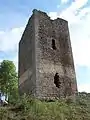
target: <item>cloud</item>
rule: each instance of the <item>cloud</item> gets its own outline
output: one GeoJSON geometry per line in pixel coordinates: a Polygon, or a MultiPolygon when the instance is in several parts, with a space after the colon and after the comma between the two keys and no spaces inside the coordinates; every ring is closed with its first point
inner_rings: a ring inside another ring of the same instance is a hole
{"type": "MultiPolygon", "coordinates": [[[[73,0],[73,1],[70,6],[69,9],[71,10],[75,10],[80,8],[84,6],[88,1],[89,0],[73,0]]],[[[68,3],[70,0],[61,0],[61,3],[64,4],[68,3]]],[[[59,7],[61,6],[59,5],[58,5],[59,7]]]]}
{"type": "Polygon", "coordinates": [[[18,52],[16,55],[12,60],[14,63],[16,67],[16,71],[18,71],[18,52]]]}
{"type": "Polygon", "coordinates": [[[90,22],[89,23],[90,19],[90,8],[85,8],[82,10],[81,11],[78,16],[75,17],[78,17],[79,21],[75,22],[77,23],[72,23],[70,26],[71,39],[73,51],[75,62],[76,64],[80,65],[84,65],[88,67],[90,67],[90,55],[88,53],[90,50],[90,34],[89,30],[90,22]]]}
{"type": "Polygon", "coordinates": [[[3,59],[4,58],[5,59],[12,60],[16,66],[17,71],[18,69],[18,44],[21,38],[22,32],[23,34],[24,27],[20,27],[18,28],[14,28],[8,31],[0,31],[0,51],[1,51],[3,58],[2,58],[0,56],[0,62],[4,60],[3,59]]]}
{"type": "Polygon", "coordinates": [[[81,92],[85,92],[90,93],[90,82],[89,84],[87,83],[85,84],[79,84],[78,87],[78,91],[81,92]]]}
{"type": "Polygon", "coordinates": [[[0,31],[0,51],[6,52],[10,51],[14,51],[17,50],[18,46],[18,43],[20,39],[21,35],[23,31],[23,27],[19,27],[21,28],[14,28],[8,31],[0,31]]]}
{"type": "MultiPolygon", "coordinates": [[[[87,4],[88,0],[76,0],[74,2],[71,3],[71,5],[66,10],[62,11],[62,13],[61,12],[59,16],[62,17],[63,19],[65,19],[69,21],[69,23],[82,22],[80,21],[80,17],[83,16],[83,13],[85,15],[85,14],[88,11],[89,8],[88,9],[87,8],[82,8],[83,7],[87,4]],[[80,15],[82,15],[80,16],[80,15]],[[82,9],[81,9],[82,8],[82,9]]],[[[90,10],[89,10],[90,11],[90,10]]]]}
{"type": "Polygon", "coordinates": [[[53,19],[54,19],[58,17],[58,13],[56,12],[49,12],[49,16],[53,19]]]}
{"type": "Polygon", "coordinates": [[[61,0],[61,3],[64,4],[68,2],[70,0],[61,0]]]}
{"type": "Polygon", "coordinates": [[[75,10],[79,9],[84,6],[85,6],[88,1],[89,0],[76,0],[73,2],[72,3],[69,9],[71,10],[75,10]]]}

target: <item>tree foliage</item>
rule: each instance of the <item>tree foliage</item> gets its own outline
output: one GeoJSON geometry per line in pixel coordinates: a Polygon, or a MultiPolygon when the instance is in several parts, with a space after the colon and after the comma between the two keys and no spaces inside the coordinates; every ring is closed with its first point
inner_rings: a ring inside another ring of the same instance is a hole
{"type": "Polygon", "coordinates": [[[8,96],[16,96],[17,92],[18,84],[18,79],[16,71],[16,68],[13,62],[8,60],[3,60],[0,65],[0,89],[2,93],[8,94],[8,96]]]}

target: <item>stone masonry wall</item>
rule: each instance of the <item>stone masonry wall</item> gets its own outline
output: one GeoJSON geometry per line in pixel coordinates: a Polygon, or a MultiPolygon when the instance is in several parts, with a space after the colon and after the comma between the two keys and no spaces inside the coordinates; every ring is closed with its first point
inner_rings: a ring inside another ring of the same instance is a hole
{"type": "Polygon", "coordinates": [[[69,33],[68,26],[68,22],[64,20],[59,18],[55,20],[54,21],[49,18],[46,13],[39,11],[38,14],[37,18],[39,22],[38,31],[38,43],[36,47],[37,60],[36,67],[37,74],[36,81],[36,92],[38,97],[39,95],[39,98],[57,97],[66,96],[69,94],[73,94],[75,93],[77,88],[76,83],[76,79],[74,67],[72,52],[71,46],[69,33]],[[54,77],[56,72],[59,73],[61,84],[60,88],[57,88],[54,83],[54,77]],[[54,39],[55,40],[56,50],[53,50],[52,45],[52,39],[54,39]],[[69,87],[69,83],[71,83],[71,87],[69,87]]]}
{"type": "Polygon", "coordinates": [[[35,34],[34,19],[34,15],[32,15],[28,22],[28,23],[22,36],[21,40],[19,44],[19,88],[20,94],[25,93],[35,94],[35,89],[36,83],[35,85],[36,81],[35,82],[36,78],[36,72],[35,57],[35,34]]]}

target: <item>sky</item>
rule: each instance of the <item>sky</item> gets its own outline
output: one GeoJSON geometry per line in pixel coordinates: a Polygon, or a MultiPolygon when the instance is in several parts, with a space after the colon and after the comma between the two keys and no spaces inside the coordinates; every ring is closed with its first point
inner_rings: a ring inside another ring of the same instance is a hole
{"type": "Polygon", "coordinates": [[[90,53],[89,55],[90,47],[90,29],[89,31],[90,23],[90,0],[42,0],[17,0],[0,0],[0,62],[5,59],[14,61],[14,62],[17,68],[18,64],[18,44],[21,38],[22,34],[24,30],[28,20],[32,13],[32,10],[35,9],[41,10],[45,12],[53,19],[57,18],[58,17],[62,18],[68,21],[72,48],[75,66],[76,75],[77,81],[78,89],[81,93],[81,91],[90,92],[90,53]]]}

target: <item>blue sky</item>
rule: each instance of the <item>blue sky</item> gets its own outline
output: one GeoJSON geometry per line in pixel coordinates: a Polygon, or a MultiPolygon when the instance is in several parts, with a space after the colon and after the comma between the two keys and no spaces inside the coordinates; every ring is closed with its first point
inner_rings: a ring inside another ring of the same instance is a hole
{"type": "Polygon", "coordinates": [[[57,17],[60,17],[64,19],[68,20],[69,24],[70,35],[71,39],[73,54],[74,58],[75,66],[76,73],[78,86],[79,91],[83,91],[90,92],[90,53],[89,55],[90,47],[90,23],[90,0],[42,0],[18,0],[0,0],[0,60],[1,62],[4,58],[5,59],[13,60],[16,66],[17,66],[18,60],[17,56],[18,52],[18,43],[20,39],[26,24],[31,14],[33,9],[39,9],[43,11],[47,12],[48,15],[53,19],[57,17]]]}

